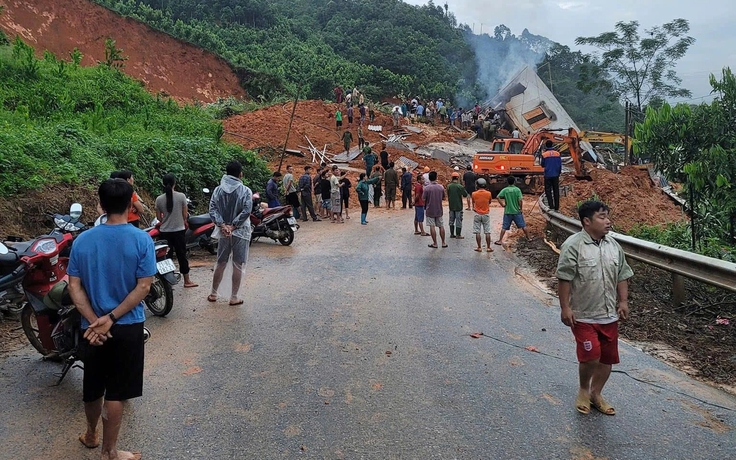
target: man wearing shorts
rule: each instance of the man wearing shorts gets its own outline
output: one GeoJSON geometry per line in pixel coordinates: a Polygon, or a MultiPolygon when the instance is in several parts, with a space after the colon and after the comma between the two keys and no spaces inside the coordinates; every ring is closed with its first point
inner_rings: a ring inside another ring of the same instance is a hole
{"type": "Polygon", "coordinates": [[[467,199],[467,206],[466,210],[471,210],[471,206],[472,194],[476,189],[475,184],[476,180],[476,176],[472,169],[472,165],[467,165],[466,171],[463,175],[463,183],[468,194],[467,199]]]}
{"type": "Polygon", "coordinates": [[[473,225],[473,231],[475,235],[477,244],[476,252],[482,252],[481,239],[481,233],[485,233],[486,248],[488,252],[493,252],[491,245],[490,205],[492,198],[491,192],[486,189],[487,183],[485,179],[479,178],[476,182],[476,190],[471,194],[472,198],[474,214],[473,225]]]}
{"type": "Polygon", "coordinates": [[[117,450],[117,441],[122,421],[124,401],[141,396],[143,387],[144,351],[144,327],[145,315],[142,301],[148,293],[157,270],[153,241],[146,233],[128,224],[128,215],[134,188],[123,179],[109,179],[102,183],[98,190],[101,207],[107,215],[106,223],[84,232],[75,240],[68,264],[69,292],[82,318],[83,339],[79,345],[84,364],[83,396],[87,426],[86,432],[78,438],[87,448],[96,448],[99,444],[97,426],[104,409],[102,447],[102,458],[140,459],[140,454],[117,450]]]}
{"type": "Polygon", "coordinates": [[[628,300],[628,279],[634,275],[627,262],[623,250],[615,240],[607,236],[611,228],[607,205],[597,201],[588,201],[579,206],[578,214],[584,229],[569,237],[562,245],[556,274],[559,280],[558,291],[560,301],[562,322],[571,328],[577,344],[577,356],[579,363],[579,390],[575,404],[577,411],[583,414],[589,414],[591,406],[606,415],[615,415],[616,411],[602,396],[602,390],[610,375],[613,364],[619,364],[618,345],[618,319],[627,319],[629,313],[628,300]]]}
{"type": "Polygon", "coordinates": [[[497,197],[498,202],[504,207],[504,214],[501,232],[499,238],[494,244],[501,245],[506,231],[510,229],[511,223],[515,223],[518,228],[522,229],[528,241],[531,241],[532,239],[528,232],[523,215],[523,202],[522,193],[520,189],[514,185],[516,180],[514,176],[507,177],[508,186],[501,190],[497,197]]]}
{"type": "Polygon", "coordinates": [[[424,229],[425,211],[423,197],[423,178],[421,173],[416,175],[416,182],[414,186],[414,204],[415,214],[414,225],[415,235],[428,236],[424,229]]]}
{"type": "Polygon", "coordinates": [[[237,297],[247,262],[251,235],[250,216],[252,209],[252,191],[242,183],[242,165],[236,161],[232,161],[227,164],[226,173],[222,178],[219,186],[215,188],[210,201],[209,213],[216,227],[212,237],[219,238],[217,257],[213,278],[212,290],[207,300],[214,303],[218,298],[218,289],[222,280],[225,269],[232,254],[232,290],[229,305],[240,305],[244,302],[237,297]]]}
{"type": "Polygon", "coordinates": [[[445,237],[445,232],[443,224],[443,209],[442,200],[444,199],[445,191],[444,187],[436,182],[437,178],[437,171],[429,171],[428,176],[430,184],[424,187],[422,198],[425,204],[425,211],[427,223],[430,227],[430,234],[432,238],[432,243],[428,245],[431,248],[437,248],[436,227],[439,227],[439,232],[442,244],[442,248],[447,248],[445,237]]]}

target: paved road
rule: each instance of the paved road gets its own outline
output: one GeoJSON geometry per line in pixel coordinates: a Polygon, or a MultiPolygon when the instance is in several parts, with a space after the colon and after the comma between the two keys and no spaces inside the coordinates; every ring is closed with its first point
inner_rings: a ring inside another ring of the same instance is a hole
{"type": "MultiPolygon", "coordinates": [[[[512,253],[477,254],[471,250],[473,240],[451,241],[448,249],[427,249],[428,238],[411,235],[409,212],[376,213],[372,209],[366,228],[355,217],[345,225],[307,222],[291,248],[261,241],[252,246],[245,306],[208,305],[204,286],[192,291],[176,288],[177,306],[167,319],[149,318],[148,325],[154,334],[147,348],[145,396],[128,404],[121,447],[140,449],[148,459],[306,458],[639,459],[733,458],[736,447],[736,399],[693,380],[629,346],[623,345],[621,372],[613,375],[606,395],[620,412],[614,418],[595,413],[583,417],[575,412],[576,370],[571,334],[559,321],[556,300],[526,282],[512,253]],[[482,331],[486,336],[475,340],[468,334],[482,331]],[[523,349],[533,345],[546,355],[523,349]],[[731,409],[719,408],[694,398],[731,409]]],[[[84,424],[81,403],[81,371],[75,369],[60,387],[52,388],[56,365],[42,362],[27,348],[0,361],[0,459],[97,458],[97,451],[86,451],[76,439],[84,424]]],[[[206,285],[211,271],[204,266],[193,271],[194,278],[206,285]]]]}

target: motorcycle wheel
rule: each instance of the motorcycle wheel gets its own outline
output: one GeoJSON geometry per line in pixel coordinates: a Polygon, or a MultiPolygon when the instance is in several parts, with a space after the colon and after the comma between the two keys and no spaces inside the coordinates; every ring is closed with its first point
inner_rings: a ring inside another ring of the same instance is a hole
{"type": "Polygon", "coordinates": [[[165,316],[170,312],[173,307],[173,288],[160,274],[156,274],[149,293],[144,300],[146,307],[150,310],[153,315],[161,317],[165,316]]]}
{"type": "Polygon", "coordinates": [[[212,255],[216,255],[217,253],[217,240],[210,238],[209,238],[208,242],[207,242],[205,247],[210,254],[212,255]]]}
{"type": "Polygon", "coordinates": [[[278,240],[282,245],[287,246],[291,244],[293,242],[294,238],[294,232],[292,228],[288,227],[286,231],[287,232],[286,236],[281,238],[278,240]]]}
{"type": "Polygon", "coordinates": [[[35,312],[30,304],[26,303],[21,312],[20,320],[22,328],[30,343],[41,355],[46,356],[50,355],[51,351],[44,348],[40,339],[40,334],[35,312]]]}

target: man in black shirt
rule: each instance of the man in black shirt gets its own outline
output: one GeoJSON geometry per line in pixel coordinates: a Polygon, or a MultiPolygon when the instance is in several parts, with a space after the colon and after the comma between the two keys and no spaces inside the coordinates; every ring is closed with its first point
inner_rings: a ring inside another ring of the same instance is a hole
{"type": "Polygon", "coordinates": [[[380,154],[380,158],[381,165],[385,171],[389,169],[389,155],[385,148],[385,145],[383,145],[380,154]]]}
{"type": "Polygon", "coordinates": [[[472,166],[468,164],[466,171],[463,176],[463,182],[468,195],[466,199],[467,203],[466,202],[467,206],[466,210],[470,210],[472,203],[472,194],[476,189],[476,175],[472,170],[472,166]]]}

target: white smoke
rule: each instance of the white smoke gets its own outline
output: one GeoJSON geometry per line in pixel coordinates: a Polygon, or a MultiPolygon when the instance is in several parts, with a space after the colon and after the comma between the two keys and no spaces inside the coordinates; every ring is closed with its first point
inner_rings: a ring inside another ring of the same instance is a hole
{"type": "MultiPolygon", "coordinates": [[[[491,35],[487,34],[477,35],[467,32],[465,36],[467,42],[474,50],[476,62],[478,67],[477,78],[478,83],[486,93],[485,97],[486,101],[491,98],[521,70],[528,65],[534,68],[544,59],[546,53],[554,43],[543,36],[532,35],[526,28],[518,38],[506,26],[501,25],[496,27],[491,35]]],[[[464,107],[476,101],[467,101],[467,96],[458,95],[457,99],[464,107]]]]}

